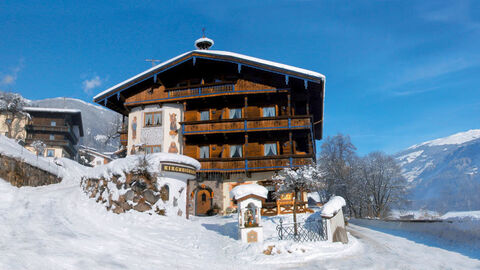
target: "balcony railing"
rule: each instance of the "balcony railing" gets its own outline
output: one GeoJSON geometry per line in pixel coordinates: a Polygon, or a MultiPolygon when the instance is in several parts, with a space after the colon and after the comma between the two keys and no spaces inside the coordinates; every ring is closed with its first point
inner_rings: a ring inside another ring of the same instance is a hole
{"type": "Polygon", "coordinates": [[[202,95],[215,94],[233,92],[235,87],[234,83],[226,83],[228,84],[223,83],[219,84],[207,84],[197,87],[183,87],[171,88],[166,90],[168,94],[168,98],[179,97],[184,97],[202,95]]]}
{"type": "Polygon", "coordinates": [[[28,144],[30,144],[37,140],[39,140],[43,142],[48,146],[46,147],[53,146],[57,146],[64,147],[71,156],[73,156],[76,152],[74,145],[69,141],[65,140],[48,140],[36,138],[30,138],[32,139],[27,139],[24,141],[28,144]]]}
{"type": "Polygon", "coordinates": [[[301,116],[282,116],[274,117],[252,118],[230,119],[211,120],[183,122],[182,125],[184,135],[202,134],[209,133],[227,133],[240,132],[261,131],[285,129],[309,129],[311,126],[311,116],[305,115],[301,116]]]}
{"type": "Polygon", "coordinates": [[[258,171],[279,170],[288,167],[298,167],[304,165],[311,164],[313,160],[312,155],[278,155],[276,156],[250,157],[234,158],[213,158],[197,159],[201,162],[201,167],[200,171],[205,172],[228,172],[251,171],[258,171]]]}
{"type": "Polygon", "coordinates": [[[71,141],[78,142],[79,138],[75,135],[71,127],[67,126],[58,126],[38,125],[27,125],[26,127],[27,131],[39,132],[43,132],[46,133],[50,132],[66,133],[73,140],[71,141]]]}

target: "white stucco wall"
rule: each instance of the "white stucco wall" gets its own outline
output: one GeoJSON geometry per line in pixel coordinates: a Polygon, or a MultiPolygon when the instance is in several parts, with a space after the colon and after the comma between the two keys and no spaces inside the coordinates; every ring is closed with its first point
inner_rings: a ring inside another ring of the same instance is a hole
{"type": "Polygon", "coordinates": [[[150,145],[161,146],[161,152],[182,154],[182,138],[179,121],[180,123],[183,119],[183,105],[177,104],[164,104],[162,105],[155,105],[141,106],[133,108],[128,117],[129,121],[128,126],[128,135],[127,154],[133,154],[132,149],[134,146],[143,145],[148,146],[150,145]],[[149,112],[161,112],[162,116],[162,122],[161,126],[147,127],[144,126],[145,118],[145,113],[149,112]],[[136,121],[136,135],[134,139],[133,124],[136,121]]]}

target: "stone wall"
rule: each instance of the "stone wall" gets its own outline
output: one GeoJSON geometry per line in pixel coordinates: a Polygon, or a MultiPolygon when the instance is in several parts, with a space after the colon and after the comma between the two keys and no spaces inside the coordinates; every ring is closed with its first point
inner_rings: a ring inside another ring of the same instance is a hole
{"type": "MultiPolygon", "coordinates": [[[[161,215],[166,215],[166,208],[161,206],[168,202],[170,190],[165,186],[158,187],[157,182],[158,177],[149,173],[137,173],[134,172],[123,175],[113,175],[110,179],[100,178],[83,178],[81,184],[82,188],[90,198],[95,198],[96,202],[104,204],[108,210],[118,214],[133,210],[143,212],[155,213],[161,215]]],[[[183,213],[177,213],[179,216],[183,213]]]]}
{"type": "Polygon", "coordinates": [[[0,154],[0,177],[9,182],[14,186],[18,187],[25,186],[39,186],[59,183],[62,180],[58,176],[45,171],[33,166],[18,159],[6,156],[0,154]]]}

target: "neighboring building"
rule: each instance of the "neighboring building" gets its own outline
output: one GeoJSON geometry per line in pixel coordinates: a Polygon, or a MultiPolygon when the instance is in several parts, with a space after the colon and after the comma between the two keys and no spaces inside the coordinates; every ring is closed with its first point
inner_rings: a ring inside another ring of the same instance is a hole
{"type": "Polygon", "coordinates": [[[112,159],[109,155],[96,151],[96,149],[90,148],[84,146],[80,146],[78,151],[80,156],[79,159],[82,164],[92,167],[100,166],[101,165],[108,164],[112,159]]]}
{"type": "MultiPolygon", "coordinates": [[[[295,167],[315,162],[315,140],[322,138],[325,77],[320,73],[230,52],[207,50],[214,42],[204,37],[196,42],[197,50],[188,52],[151,68],[97,95],[94,101],[123,115],[126,127],[121,137],[122,144],[127,147],[127,154],[159,152],[179,153],[198,159],[202,166],[196,180],[189,184],[191,213],[205,214],[216,205],[225,212],[237,206],[228,194],[232,188],[240,184],[259,182],[270,190],[262,215],[292,212],[292,201],[289,195],[277,200],[272,196],[276,186],[270,179],[278,171],[285,167],[295,167]]],[[[300,211],[306,211],[306,193],[300,211]]]]}
{"type": "Polygon", "coordinates": [[[77,151],[76,146],[80,137],[83,137],[83,127],[81,115],[81,111],[77,110],[69,109],[43,108],[33,107],[25,107],[24,110],[30,115],[31,121],[26,127],[26,148],[34,152],[33,148],[29,145],[34,141],[39,140],[45,143],[47,147],[44,152],[44,156],[49,157],[66,157],[71,159],[75,159],[77,155],[77,151]]]}
{"type": "Polygon", "coordinates": [[[26,132],[25,127],[28,123],[30,119],[29,119],[28,115],[24,114],[18,113],[14,115],[10,112],[1,111],[0,114],[0,134],[5,136],[11,138],[18,140],[25,140],[26,136],[26,132]]]}

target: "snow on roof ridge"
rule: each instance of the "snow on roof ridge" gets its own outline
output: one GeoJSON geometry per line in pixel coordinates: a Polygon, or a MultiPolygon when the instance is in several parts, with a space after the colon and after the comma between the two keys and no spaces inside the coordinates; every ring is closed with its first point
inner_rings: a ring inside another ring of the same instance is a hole
{"type": "Polygon", "coordinates": [[[56,112],[73,113],[81,113],[81,111],[76,109],[55,108],[38,107],[24,107],[24,110],[29,111],[49,112],[56,112]]]}
{"type": "Polygon", "coordinates": [[[429,146],[451,145],[456,144],[462,144],[480,138],[480,129],[472,129],[467,131],[463,132],[456,133],[452,135],[449,136],[436,139],[427,141],[419,144],[416,144],[407,148],[407,150],[414,149],[424,145],[429,146]]]}
{"type": "Polygon", "coordinates": [[[255,195],[263,198],[267,198],[268,194],[268,190],[263,186],[256,184],[245,184],[234,187],[230,192],[230,197],[236,200],[238,200],[246,196],[251,195],[255,195]]]}
{"type": "Polygon", "coordinates": [[[329,199],[329,201],[322,207],[321,211],[321,215],[324,217],[332,217],[338,212],[339,212],[342,207],[346,206],[346,203],[344,198],[340,196],[334,196],[329,199]]]}
{"type": "Polygon", "coordinates": [[[46,100],[61,100],[65,99],[66,100],[77,101],[82,103],[86,105],[92,106],[98,109],[105,111],[110,111],[103,107],[92,103],[87,102],[83,100],[77,98],[65,97],[55,97],[53,98],[47,98],[39,100],[35,100],[36,102],[40,102],[46,100]]]}
{"type": "Polygon", "coordinates": [[[297,73],[301,73],[309,76],[316,77],[323,80],[325,77],[323,74],[316,72],[280,63],[262,59],[241,54],[227,51],[207,50],[193,50],[179,55],[175,57],[165,61],[142,72],[109,88],[94,96],[93,100],[95,100],[113,91],[119,87],[145,75],[163,66],[173,62],[189,54],[196,53],[205,54],[220,55],[234,57],[253,62],[292,71],[297,73]]]}

